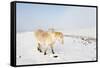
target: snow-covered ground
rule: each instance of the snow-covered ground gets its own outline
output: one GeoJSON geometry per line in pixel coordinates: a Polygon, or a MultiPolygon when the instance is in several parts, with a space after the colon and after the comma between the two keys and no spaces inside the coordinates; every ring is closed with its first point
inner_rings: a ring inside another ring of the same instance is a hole
{"type": "Polygon", "coordinates": [[[73,37],[69,36],[67,37],[66,35],[64,38],[64,45],[62,45],[58,43],[56,43],[54,47],[55,55],[59,56],[56,58],[54,58],[50,51],[51,50],[49,50],[47,55],[44,55],[44,54],[37,51],[37,49],[35,41],[34,33],[32,32],[20,32],[22,33],[17,33],[17,41],[16,45],[17,43],[16,49],[17,47],[17,65],[21,65],[34,64],[39,64],[50,63],[54,63],[69,62],[84,61],[92,61],[96,60],[96,43],[95,39],[85,39],[84,37],[84,39],[80,37],[79,38],[77,37],[71,36],[73,37]]]}

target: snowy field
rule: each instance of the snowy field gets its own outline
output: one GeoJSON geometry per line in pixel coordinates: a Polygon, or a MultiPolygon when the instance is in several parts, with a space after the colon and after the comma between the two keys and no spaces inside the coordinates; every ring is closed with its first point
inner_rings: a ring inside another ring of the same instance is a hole
{"type": "Polygon", "coordinates": [[[37,51],[37,49],[35,41],[34,33],[32,32],[20,32],[22,33],[17,33],[17,41],[16,45],[17,43],[16,49],[17,47],[17,65],[21,65],[34,64],[38,64],[53,63],[69,62],[85,61],[95,61],[96,59],[96,40],[92,38],[93,39],[89,38],[89,39],[87,38],[74,36],[68,35],[64,36],[64,45],[62,45],[58,43],[56,43],[54,47],[55,55],[59,56],[56,58],[54,58],[50,51],[50,49],[47,54],[48,55],[44,55],[44,54],[37,51]]]}

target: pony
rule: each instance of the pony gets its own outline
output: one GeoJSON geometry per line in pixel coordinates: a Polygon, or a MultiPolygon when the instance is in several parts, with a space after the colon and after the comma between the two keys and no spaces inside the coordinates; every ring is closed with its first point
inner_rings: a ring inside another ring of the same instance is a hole
{"type": "Polygon", "coordinates": [[[41,30],[43,29],[39,29],[35,31],[35,36],[37,44],[37,49],[39,52],[43,52],[45,56],[47,53],[47,51],[49,47],[50,47],[52,54],[55,54],[54,49],[54,43],[55,45],[56,41],[59,41],[63,46],[64,42],[64,36],[62,32],[58,32],[52,31],[54,32],[47,31],[41,30]],[[44,48],[41,47],[44,46],[44,48]]]}

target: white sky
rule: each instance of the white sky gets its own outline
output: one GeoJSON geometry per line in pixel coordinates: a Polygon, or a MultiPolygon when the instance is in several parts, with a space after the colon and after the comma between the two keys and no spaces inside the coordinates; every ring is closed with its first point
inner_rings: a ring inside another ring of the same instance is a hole
{"type": "Polygon", "coordinates": [[[84,7],[68,6],[62,6],[52,5],[48,5],[32,4],[17,3],[17,32],[33,31],[34,30],[41,28],[47,30],[49,28],[55,28],[55,29],[64,31],[73,33],[74,32],[78,32],[78,31],[82,32],[86,30],[86,32],[91,32],[89,33],[94,35],[96,32],[95,33],[96,29],[96,8],[94,7],[84,7]]]}

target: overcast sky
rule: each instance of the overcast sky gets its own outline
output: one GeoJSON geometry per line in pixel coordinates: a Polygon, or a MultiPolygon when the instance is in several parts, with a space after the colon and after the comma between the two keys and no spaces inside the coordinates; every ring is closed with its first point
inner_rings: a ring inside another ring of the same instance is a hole
{"type": "Polygon", "coordinates": [[[95,31],[96,25],[96,8],[94,7],[82,7],[70,6],[66,6],[50,5],[35,4],[21,3],[17,3],[17,20],[16,18],[17,24],[16,22],[17,26],[17,32],[33,31],[40,28],[47,30],[49,28],[54,28],[60,30],[64,30],[69,31],[67,30],[72,31],[70,30],[76,31],[80,29],[80,30],[83,29],[81,30],[86,29],[84,30],[89,29],[94,29],[95,31]]]}

